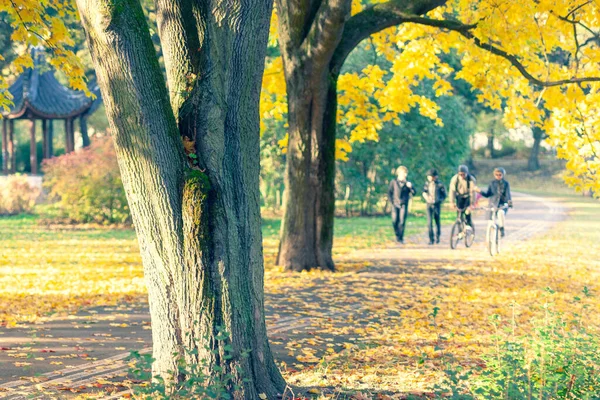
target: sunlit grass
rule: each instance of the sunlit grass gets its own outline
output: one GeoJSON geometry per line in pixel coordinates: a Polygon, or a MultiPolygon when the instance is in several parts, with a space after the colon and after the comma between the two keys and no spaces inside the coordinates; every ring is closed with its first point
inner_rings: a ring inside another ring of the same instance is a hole
{"type": "MultiPolygon", "coordinates": [[[[94,226],[42,225],[38,216],[21,215],[9,217],[0,217],[0,321],[13,324],[19,321],[30,321],[55,313],[72,312],[82,307],[110,305],[126,301],[146,302],[146,291],[137,241],[133,230],[94,226]]],[[[393,236],[390,217],[354,217],[336,219],[336,231],[335,250],[337,254],[360,248],[367,248],[392,243],[393,236]]],[[[266,268],[272,270],[277,249],[280,220],[271,218],[264,221],[263,225],[266,268]]],[[[407,236],[424,229],[426,219],[420,215],[409,217],[407,236]]]]}

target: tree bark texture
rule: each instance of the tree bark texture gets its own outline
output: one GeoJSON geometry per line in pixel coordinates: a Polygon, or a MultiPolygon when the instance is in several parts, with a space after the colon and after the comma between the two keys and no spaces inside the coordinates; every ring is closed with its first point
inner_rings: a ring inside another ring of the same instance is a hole
{"type": "Polygon", "coordinates": [[[335,154],[337,95],[336,89],[338,76],[345,59],[358,44],[372,34],[401,23],[408,18],[423,14],[445,3],[445,0],[430,0],[414,1],[394,0],[369,7],[350,18],[350,0],[324,1],[277,0],[280,48],[283,58],[287,91],[289,136],[285,180],[284,210],[277,263],[291,270],[299,271],[314,268],[334,270],[332,254],[335,205],[335,154]]]}
{"type": "Polygon", "coordinates": [[[259,182],[259,98],[271,7],[269,0],[235,3],[223,1],[157,0],[157,18],[167,73],[169,91],[165,85],[140,4],[135,0],[116,3],[106,0],[77,0],[95,65],[111,128],[115,135],[115,147],[140,246],[149,295],[153,337],[154,373],[169,379],[183,380],[186,376],[175,376],[177,357],[172,354],[185,354],[186,364],[208,361],[206,373],[218,380],[217,369],[233,376],[229,390],[235,399],[256,399],[262,392],[272,399],[284,390],[285,383],[274,362],[267,339],[264,312],[263,266],[259,182]],[[231,335],[228,339],[218,339],[221,328],[231,335]]]}
{"type": "Polygon", "coordinates": [[[315,268],[334,270],[332,255],[333,236],[335,153],[335,94],[337,77],[330,73],[329,64],[342,33],[344,24],[350,13],[350,1],[344,0],[326,2],[314,1],[303,9],[295,1],[278,0],[277,7],[280,19],[279,32],[287,88],[289,136],[285,177],[284,214],[281,231],[280,245],[277,262],[290,270],[300,271],[315,268]]]}

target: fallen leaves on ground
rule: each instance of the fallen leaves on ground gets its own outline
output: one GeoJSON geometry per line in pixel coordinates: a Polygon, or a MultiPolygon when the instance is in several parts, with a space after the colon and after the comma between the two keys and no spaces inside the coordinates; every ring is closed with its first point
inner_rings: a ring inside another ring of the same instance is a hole
{"type": "MultiPolygon", "coordinates": [[[[489,348],[494,330],[488,319],[496,313],[505,321],[514,320],[520,332],[528,332],[542,305],[548,300],[547,287],[555,291],[552,300],[558,311],[568,309],[571,299],[585,287],[597,295],[600,275],[600,257],[596,249],[600,239],[600,206],[597,202],[566,197],[572,216],[541,237],[515,245],[511,252],[492,259],[469,259],[470,250],[462,249],[464,260],[404,261],[400,258],[374,261],[345,257],[336,273],[314,271],[299,273],[287,272],[273,265],[277,242],[272,235],[265,238],[265,285],[267,316],[271,342],[289,384],[313,388],[312,396],[335,397],[341,388],[356,399],[382,399],[429,393],[433,384],[440,380],[444,355],[451,354],[466,367],[481,365],[479,356],[489,348]]],[[[0,230],[12,232],[8,239],[3,235],[0,257],[0,318],[9,325],[38,319],[50,311],[70,312],[84,306],[144,301],[145,292],[137,246],[132,235],[97,233],[46,232],[32,223],[16,230],[5,220],[0,220],[0,230]]],[[[337,237],[335,251],[338,257],[378,240],[382,245],[381,237],[361,237],[354,234],[337,237]]],[[[594,297],[589,300],[587,323],[594,327],[600,326],[599,301],[594,297]]],[[[115,320],[114,327],[127,326],[123,321],[115,320]]],[[[3,347],[1,351],[20,351],[16,348],[3,347]]]]}

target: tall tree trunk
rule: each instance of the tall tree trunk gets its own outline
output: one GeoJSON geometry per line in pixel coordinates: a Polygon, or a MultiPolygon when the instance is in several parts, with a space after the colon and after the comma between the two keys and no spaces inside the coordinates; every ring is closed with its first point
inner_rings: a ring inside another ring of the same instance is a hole
{"type": "Polygon", "coordinates": [[[313,1],[301,7],[292,1],[278,0],[280,46],[283,54],[288,104],[289,138],[285,179],[284,214],[281,231],[280,246],[277,262],[290,270],[300,271],[315,268],[334,270],[332,255],[334,212],[335,138],[337,74],[332,74],[329,65],[350,12],[350,0],[332,0],[323,4],[319,1],[313,1]]]}
{"type": "Polygon", "coordinates": [[[530,154],[528,161],[528,171],[536,171],[540,169],[539,154],[541,143],[544,138],[544,133],[542,129],[536,126],[532,128],[533,133],[534,141],[530,154]]]}
{"type": "Polygon", "coordinates": [[[207,362],[206,373],[216,380],[228,374],[231,378],[227,389],[236,399],[257,399],[262,392],[272,399],[284,390],[285,383],[276,367],[268,344],[264,314],[263,270],[259,182],[259,95],[271,6],[269,0],[232,5],[223,1],[157,1],[157,14],[171,96],[167,92],[140,4],[134,0],[125,1],[116,6],[109,0],[77,0],[98,75],[123,179],[138,237],[149,294],[153,336],[154,372],[170,381],[186,379],[169,371],[177,371],[177,354],[184,354],[188,364],[207,362]],[[219,335],[221,328],[231,335],[225,339],[219,335]]]}
{"type": "Polygon", "coordinates": [[[335,138],[337,103],[337,79],[344,61],[350,52],[363,40],[372,34],[406,21],[411,16],[423,14],[444,4],[447,0],[390,1],[375,4],[350,17],[351,0],[314,0],[301,2],[293,0],[277,0],[279,43],[284,62],[284,70],[287,88],[289,136],[285,179],[284,214],[280,237],[280,249],[277,260],[278,264],[297,271],[315,268],[334,270],[332,254],[335,201],[334,191],[335,165],[335,138]]]}
{"type": "Polygon", "coordinates": [[[288,80],[288,105],[289,135],[285,181],[284,214],[281,232],[281,243],[277,261],[288,269],[298,271],[316,268],[334,271],[332,255],[334,212],[335,201],[334,192],[335,163],[336,87],[337,77],[332,76],[327,69],[318,76],[306,77],[306,71],[303,67],[295,78],[288,80]]]}
{"type": "Polygon", "coordinates": [[[488,139],[486,151],[486,156],[491,159],[495,158],[494,139],[494,130],[495,129],[491,128],[487,138],[488,139]]]}

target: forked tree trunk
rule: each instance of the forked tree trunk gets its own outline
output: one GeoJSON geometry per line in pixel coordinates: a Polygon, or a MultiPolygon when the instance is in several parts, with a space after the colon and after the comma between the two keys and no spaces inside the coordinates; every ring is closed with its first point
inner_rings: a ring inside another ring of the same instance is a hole
{"type": "Polygon", "coordinates": [[[336,89],[337,79],[344,61],[350,52],[363,40],[372,34],[406,21],[411,16],[423,14],[443,4],[447,0],[389,1],[375,4],[350,17],[351,0],[315,0],[299,2],[292,0],[277,0],[279,42],[283,59],[288,99],[288,113],[289,133],[287,162],[285,178],[286,188],[278,264],[295,271],[317,268],[328,270],[334,270],[332,254],[335,201],[334,191],[337,96],[336,89]]]}
{"type": "Polygon", "coordinates": [[[157,14],[171,93],[169,98],[140,4],[134,0],[115,3],[109,0],[77,0],[114,137],[119,165],[137,233],[148,287],[153,337],[154,372],[171,382],[187,378],[176,373],[178,355],[186,354],[185,361],[190,364],[207,361],[206,373],[214,379],[226,374],[232,376],[228,390],[236,399],[257,399],[262,392],[272,399],[284,390],[285,383],[274,363],[267,339],[264,315],[263,268],[259,194],[259,137],[258,104],[271,5],[268,0],[233,5],[219,1],[157,1],[157,14]],[[219,339],[220,328],[231,334],[230,339],[219,339]],[[183,148],[182,135],[194,146],[183,148]]]}

